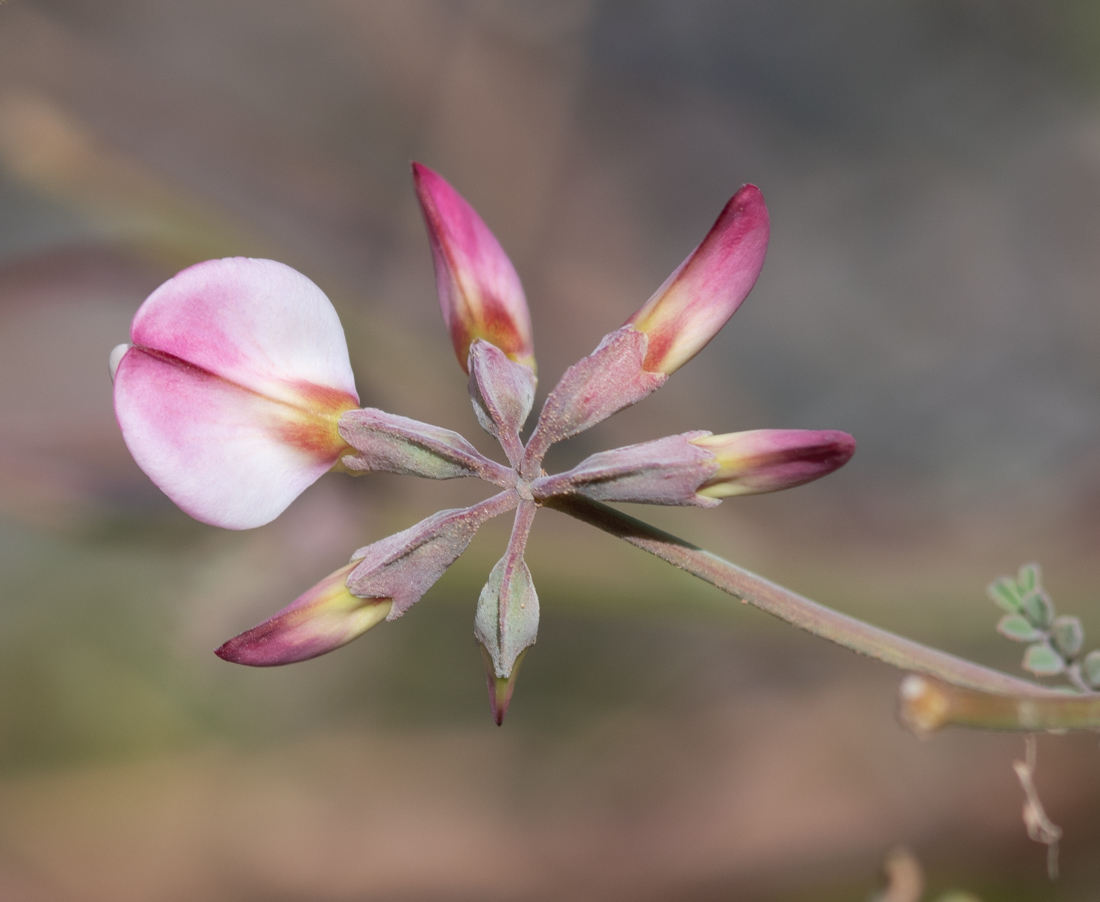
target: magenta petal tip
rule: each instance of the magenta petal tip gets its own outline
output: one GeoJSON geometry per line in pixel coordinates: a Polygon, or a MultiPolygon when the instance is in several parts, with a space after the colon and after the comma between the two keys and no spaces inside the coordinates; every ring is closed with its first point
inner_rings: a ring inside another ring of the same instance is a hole
{"type": "Polygon", "coordinates": [[[384,620],[390,613],[393,603],[389,598],[361,598],[352,594],[347,588],[347,577],[357,564],[351,563],[331,574],[270,619],[226,642],[214,652],[217,656],[229,662],[260,667],[284,665],[314,658],[344,645],[384,620]]]}
{"type": "Polygon", "coordinates": [[[626,323],[650,336],[645,366],[648,371],[670,374],[694,357],[722,328],[751,291],[763,267],[770,233],[769,215],[762,194],[755,185],[744,186],[731,198],[702,242],[672,274],[650,299],[626,323]]]}
{"type": "Polygon", "coordinates": [[[468,352],[472,341],[481,338],[496,346],[513,360],[534,369],[534,357],[531,322],[524,291],[514,267],[496,238],[470,204],[441,175],[415,161],[412,165],[414,182],[428,231],[442,312],[460,365],[468,372],[468,352]]]}
{"type": "Polygon", "coordinates": [[[693,444],[713,453],[719,465],[717,472],[698,489],[700,496],[718,499],[735,495],[768,493],[801,485],[829,474],[847,463],[854,453],[856,445],[854,438],[846,433],[834,430],[754,430],[745,432],[706,436],[691,440],[693,444]]]}

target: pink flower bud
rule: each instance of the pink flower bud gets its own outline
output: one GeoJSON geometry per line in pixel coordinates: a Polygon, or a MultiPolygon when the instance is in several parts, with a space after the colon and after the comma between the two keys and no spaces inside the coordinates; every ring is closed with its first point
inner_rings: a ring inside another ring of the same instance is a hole
{"type": "Polygon", "coordinates": [[[234,258],[204,262],[181,272],[156,290],[137,311],[131,329],[132,346],[120,356],[113,352],[115,410],[126,444],[140,467],[180,507],[195,518],[219,526],[241,529],[263,525],[281,513],[300,493],[334,465],[347,446],[336,428],[342,413],[359,405],[343,332],[335,310],[320,289],[297,271],[275,261],[234,258]]]}
{"type": "Polygon", "coordinates": [[[435,172],[418,163],[413,163],[413,176],[429,235],[442,313],[461,366],[468,372],[468,354],[471,343],[480,338],[496,346],[514,361],[535,369],[531,323],[523,288],[512,264],[497,240],[476,212],[454,188],[435,172]]]}
{"type": "Polygon", "coordinates": [[[348,591],[347,578],[357,563],[351,563],[331,574],[270,619],[230,640],[215,651],[217,655],[227,661],[253,666],[272,666],[293,663],[322,655],[348,643],[385,619],[394,605],[390,598],[360,598],[348,591]]]}
{"type": "Polygon", "coordinates": [[[649,341],[644,367],[647,371],[671,374],[697,354],[721,329],[751,291],[763,266],[769,235],[769,216],[760,191],[752,184],[740,189],[728,203],[703,241],[671,275],[643,307],[628,320],[627,324],[648,335],[649,341]]]}
{"type": "Polygon", "coordinates": [[[699,437],[691,440],[691,444],[711,452],[717,460],[719,469],[697,489],[700,496],[717,499],[737,495],[767,493],[797,486],[827,475],[845,464],[855,452],[855,440],[847,433],[830,430],[755,430],[743,432],[699,437]]]}

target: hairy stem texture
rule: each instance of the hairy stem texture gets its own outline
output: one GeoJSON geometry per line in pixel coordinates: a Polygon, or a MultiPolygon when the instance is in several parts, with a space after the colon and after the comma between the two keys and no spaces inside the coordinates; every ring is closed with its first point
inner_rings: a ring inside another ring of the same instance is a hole
{"type": "Polygon", "coordinates": [[[678,567],[745,602],[815,635],[903,670],[927,674],[953,685],[982,692],[1064,700],[1065,696],[1054,690],[992,669],[907,639],[821,605],[739,567],[719,557],[601,503],[576,496],[555,496],[546,500],[545,505],[603,530],[678,567]]]}

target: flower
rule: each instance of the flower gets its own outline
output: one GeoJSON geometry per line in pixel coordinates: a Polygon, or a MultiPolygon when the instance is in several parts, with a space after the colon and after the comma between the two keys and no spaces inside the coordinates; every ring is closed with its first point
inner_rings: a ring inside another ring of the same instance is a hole
{"type": "Polygon", "coordinates": [[[112,351],[115,411],[125,441],[136,462],[180,508],[203,522],[236,530],[269,523],[312,483],[335,464],[347,446],[337,431],[340,416],[359,406],[342,327],[328,299],[309,279],[287,266],[273,261],[236,258],[204,262],[183,271],[160,287],[142,304],[131,325],[131,347],[112,351]]]}
{"type": "Polygon", "coordinates": [[[143,470],[185,511],[211,524],[244,529],[269,522],[325,471],[336,467],[352,474],[385,471],[436,479],[476,477],[499,488],[495,495],[468,508],[444,511],[355,552],[349,561],[270,619],[223,644],[216,653],[226,660],[258,666],[292,663],[334,650],[384,620],[399,618],[436,582],[488,519],[514,510],[514,527],[505,554],[492,570],[476,604],[475,635],[484,655],[491,710],[499,725],[509,705],[519,664],[536,640],[540,603],[523,554],[537,508],[556,498],[710,507],[731,495],[773,491],[817,479],[847,462],[855,447],[850,435],[837,431],[761,430],[720,435],[693,431],[595,454],[565,473],[547,475],[541,468],[546,449],[646,397],[709,342],[747,296],[762,268],[768,237],[768,214],[759,190],[746,185],[731,199],[702,243],[626,324],[605,336],[593,353],[568,369],[547,398],[529,440],[520,438],[536,389],[530,319],[520,279],[497,240],[471,206],[440,175],[416,163],[412,172],[428,230],[441,306],[481,426],[499,440],[510,465],[488,459],[455,432],[371,408],[359,409],[342,329],[326,296],[304,276],[273,260],[214,260],[185,270],[153,293],[136,313],[131,344],[111,352],[116,414],[128,447],[143,470]]]}

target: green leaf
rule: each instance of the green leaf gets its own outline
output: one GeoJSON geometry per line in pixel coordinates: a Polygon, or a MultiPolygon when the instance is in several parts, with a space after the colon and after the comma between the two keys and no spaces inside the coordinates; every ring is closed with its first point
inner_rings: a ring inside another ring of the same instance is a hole
{"type": "Polygon", "coordinates": [[[996,629],[1002,635],[1011,640],[1021,642],[1033,642],[1044,638],[1044,634],[1035,628],[1028,619],[1019,614],[1005,614],[998,623],[996,629]]]}
{"type": "Polygon", "coordinates": [[[1018,574],[1017,580],[1021,593],[1025,595],[1031,592],[1039,590],[1041,585],[1041,573],[1040,566],[1036,563],[1029,563],[1021,567],[1018,574]]]}
{"type": "Polygon", "coordinates": [[[1065,663],[1061,655],[1056,652],[1045,641],[1031,645],[1027,648],[1023,661],[1023,668],[1038,676],[1053,676],[1062,673],[1065,669],[1065,663]]]}
{"type": "Polygon", "coordinates": [[[1054,619],[1051,629],[1051,637],[1055,646],[1065,658],[1071,659],[1077,656],[1083,647],[1084,639],[1084,631],[1079,619],[1074,616],[1061,616],[1054,619]]]}
{"type": "Polygon", "coordinates": [[[1095,688],[1100,688],[1100,650],[1093,650],[1086,655],[1082,662],[1082,668],[1086,679],[1091,686],[1095,688]]]}
{"type": "Polygon", "coordinates": [[[1015,581],[1010,577],[1000,577],[987,586],[987,593],[992,600],[1007,613],[1015,613],[1020,611],[1022,606],[1022,598],[1015,581]]]}
{"type": "Polygon", "coordinates": [[[1041,588],[1024,595],[1022,609],[1023,613],[1031,622],[1036,627],[1043,630],[1049,629],[1056,613],[1053,603],[1049,597],[1041,588]]]}

